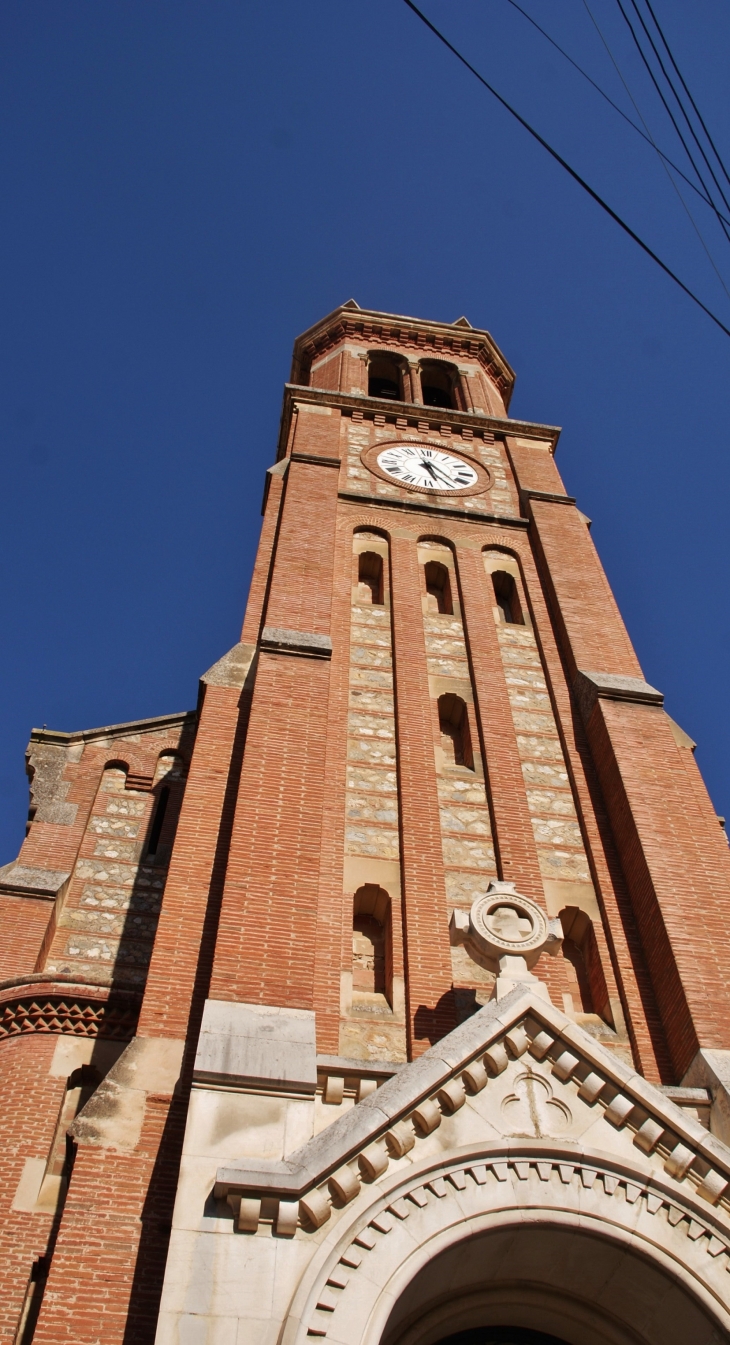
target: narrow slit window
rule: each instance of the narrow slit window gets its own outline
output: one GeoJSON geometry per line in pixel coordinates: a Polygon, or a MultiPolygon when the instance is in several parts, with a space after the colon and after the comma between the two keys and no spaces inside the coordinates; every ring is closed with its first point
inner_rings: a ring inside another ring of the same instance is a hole
{"type": "Polygon", "coordinates": [[[382,557],[374,552],[362,552],[358,559],[358,600],[362,603],[372,605],[383,605],[383,564],[382,557]]]}
{"type": "Polygon", "coordinates": [[[371,915],[356,914],[353,923],[353,990],[372,994],[377,993],[385,994],[385,934],[382,924],[371,915]]]}
{"type": "Polygon", "coordinates": [[[590,1014],[594,1013],[594,1008],[589,976],[582,947],[570,938],[564,938],[563,943],[563,956],[569,968],[568,980],[574,1003],[581,1012],[590,1014]]]}
{"type": "Polygon", "coordinates": [[[149,856],[154,856],[157,852],[162,829],[168,804],[170,792],[169,788],[164,787],[160,792],[152,828],[151,830],[147,852],[149,856]]]}
{"type": "Polygon", "coordinates": [[[449,693],[439,697],[438,704],[440,739],[446,765],[462,766],[474,771],[474,761],[468,717],[465,703],[459,696],[449,693]]]}
{"type": "Polygon", "coordinates": [[[373,884],[366,884],[355,893],[353,907],[352,960],[352,1006],[355,1013],[390,1013],[392,1002],[392,940],[390,898],[385,890],[373,884]]]}
{"type": "Polygon", "coordinates": [[[492,580],[496,601],[505,623],[512,624],[525,624],[517,586],[513,576],[505,571],[493,571],[492,580]]]}
{"type": "Polygon", "coordinates": [[[425,567],[425,573],[426,589],[428,597],[428,610],[442,614],[453,615],[453,604],[449,571],[445,565],[435,561],[429,561],[425,567]]]}

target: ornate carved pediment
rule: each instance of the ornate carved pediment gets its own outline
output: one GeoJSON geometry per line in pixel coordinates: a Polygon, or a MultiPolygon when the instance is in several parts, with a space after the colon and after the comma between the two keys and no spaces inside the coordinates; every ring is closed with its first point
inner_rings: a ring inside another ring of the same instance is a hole
{"type": "Polygon", "coordinates": [[[730,1263],[730,1149],[537,994],[517,988],[502,1001],[492,1002],[360,1102],[350,1107],[317,1136],[281,1162],[248,1162],[218,1169],[215,1196],[228,1200],[240,1230],[255,1231],[263,1217],[279,1236],[309,1236],[356,1203],[364,1208],[378,1198],[380,1186],[399,1176],[405,1182],[415,1166],[460,1164],[459,1155],[468,1150],[471,1160],[458,1168],[474,1185],[485,1184],[487,1170],[498,1182],[518,1162],[527,1165],[554,1164],[589,1174],[579,1179],[588,1190],[600,1168],[586,1154],[607,1154],[616,1182],[629,1181],[628,1203],[640,1197],[658,1208],[670,1198],[688,1198],[706,1212],[707,1236],[730,1263]]]}

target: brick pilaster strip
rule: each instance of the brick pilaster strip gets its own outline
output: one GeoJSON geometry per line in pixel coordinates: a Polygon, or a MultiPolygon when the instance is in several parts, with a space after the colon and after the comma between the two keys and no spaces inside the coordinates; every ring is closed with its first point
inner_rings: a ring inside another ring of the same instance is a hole
{"type": "Polygon", "coordinates": [[[329,679],[329,661],[263,652],[260,656],[226,878],[210,994],[212,998],[311,1009],[322,830],[329,679]]]}
{"type": "MultiPolygon", "coordinates": [[[[666,1039],[624,878],[584,728],[574,708],[541,585],[539,568],[533,555],[521,553],[526,589],[535,633],[561,739],[602,920],[595,933],[610,999],[618,993],[633,1048],[635,1067],[651,1081],[671,1081],[673,1075],[666,1039]]],[[[545,564],[538,547],[538,561],[545,564]]]]}
{"type": "Polygon", "coordinates": [[[421,586],[416,542],[395,536],[391,545],[394,661],[400,790],[404,920],[406,950],[406,993],[410,1056],[414,1057],[447,1032],[455,1024],[447,908],[435,763],[434,736],[421,605],[421,586]]]}
{"type": "Polygon", "coordinates": [[[222,840],[226,837],[224,812],[231,814],[236,795],[237,777],[243,743],[235,741],[244,734],[250,696],[236,687],[206,686],[196,742],[191,763],[146,986],[138,1030],[139,1036],[184,1038],[188,1031],[190,1010],[199,969],[202,940],[212,913],[209,905],[216,877],[219,897],[227,858],[222,840]],[[232,764],[238,756],[236,771],[232,772],[232,764]]]}
{"type": "Polygon", "coordinates": [[[342,856],[344,852],[347,787],[347,734],[350,660],[349,649],[353,560],[352,526],[340,526],[336,539],[331,623],[333,650],[329,681],[329,700],[327,710],[324,806],[321,841],[321,855],[314,952],[313,1005],[316,1015],[317,1048],[320,1053],[339,1054],[340,1001],[340,973],[352,967],[352,903],[343,896],[342,856]]]}
{"type": "Polygon", "coordinates": [[[602,784],[632,898],[632,902],[678,1080],[684,1075],[698,1047],[729,1050],[730,984],[726,947],[727,908],[730,895],[730,853],[705,790],[693,786],[694,761],[683,761],[689,750],[677,746],[662,708],[598,699],[588,723],[588,736],[602,784]]]}
{"type": "MultiPolygon", "coordinates": [[[[730,983],[720,955],[723,912],[730,897],[730,858],[708,797],[692,789],[663,709],[599,698],[588,723],[588,741],[630,897],[632,918],[641,940],[641,958],[649,971],[675,1078],[680,1079],[698,1045],[718,1044],[725,1015],[718,1005],[730,1003],[730,983]],[[676,893],[676,874],[693,874],[686,895],[676,893]],[[688,921],[687,911],[702,912],[688,921]]],[[[552,610],[569,679],[581,668],[641,678],[640,668],[584,523],[573,507],[531,499],[535,551],[552,588],[552,610]]]]}
{"type": "MultiPolygon", "coordinates": [[[[321,858],[330,668],[330,660],[261,650],[259,659],[226,878],[210,997],[312,1009],[315,941],[321,858]]],[[[264,619],[267,627],[326,636],[330,635],[338,475],[329,465],[291,461],[264,619]]],[[[320,417],[311,417],[319,436],[311,443],[297,431],[297,450],[331,444],[320,429],[320,417]]]]}
{"type": "Polygon", "coordinates": [[[536,543],[544,555],[549,586],[548,599],[571,683],[578,669],[595,669],[603,672],[642,677],[642,671],[586,525],[578,510],[572,505],[532,499],[527,504],[533,520],[536,543]]]}
{"type": "Polygon", "coordinates": [[[241,637],[241,642],[256,643],[260,632],[273,556],[274,555],[289,462],[278,463],[270,475],[261,534],[254,564],[241,637]]]}

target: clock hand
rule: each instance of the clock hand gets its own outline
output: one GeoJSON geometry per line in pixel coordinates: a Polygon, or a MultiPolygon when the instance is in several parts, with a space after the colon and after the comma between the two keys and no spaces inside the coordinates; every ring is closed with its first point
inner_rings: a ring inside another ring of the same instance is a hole
{"type": "Polygon", "coordinates": [[[453,483],[451,479],[439,468],[434,468],[434,475],[438,474],[439,477],[444,481],[451,487],[453,487],[453,483]]]}
{"type": "Polygon", "coordinates": [[[436,479],[436,471],[432,463],[429,460],[421,458],[420,465],[428,470],[433,478],[436,479]]]}

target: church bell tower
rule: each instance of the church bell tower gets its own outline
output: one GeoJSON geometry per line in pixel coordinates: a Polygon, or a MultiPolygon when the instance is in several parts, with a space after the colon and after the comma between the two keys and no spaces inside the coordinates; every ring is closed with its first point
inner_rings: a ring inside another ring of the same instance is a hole
{"type": "MultiPolygon", "coordinates": [[[[727,946],[730,870],[727,842],[695,764],[692,744],[645,679],[591,540],[590,523],[567,492],[554,462],[559,430],[509,416],[514,372],[487,331],[364,310],[350,300],[297,339],[274,462],[265,475],[261,536],[240,641],[202,677],[197,711],[171,729],[146,720],[68,756],[68,770],[96,769],[85,817],[108,817],[103,796],[146,806],[165,751],[181,763],[166,822],[142,857],[154,877],[159,836],[168,841],[158,910],[136,983],[117,960],[107,979],[109,1003],[128,1005],[127,1027],[67,1126],[74,1157],[56,1210],[43,1293],[30,1298],[37,1345],[158,1340],[159,1345],[301,1345],[322,1338],[344,1345],[429,1345],[476,1326],[565,1341],[669,1345],[726,1340],[730,1327],[730,965],[727,946]]],[[[89,946],[60,937],[71,910],[83,911],[90,860],[81,849],[64,859],[54,922],[23,972],[96,991],[89,946]]],[[[96,870],[97,892],[124,886],[96,870]]]]}

